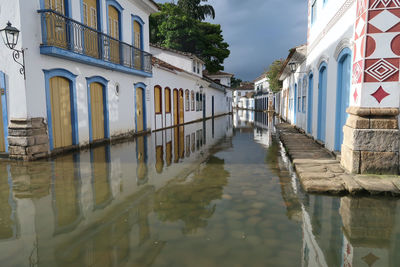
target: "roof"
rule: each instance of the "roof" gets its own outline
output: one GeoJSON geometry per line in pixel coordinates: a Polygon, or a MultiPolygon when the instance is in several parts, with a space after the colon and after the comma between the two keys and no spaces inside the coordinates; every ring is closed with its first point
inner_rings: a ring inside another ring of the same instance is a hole
{"type": "Polygon", "coordinates": [[[293,48],[289,50],[289,54],[283,65],[279,74],[279,79],[281,80],[285,79],[281,76],[284,74],[285,70],[287,71],[288,69],[288,65],[292,58],[299,59],[297,60],[303,61],[306,57],[307,49],[307,45],[305,44],[306,45],[301,45],[293,48]],[[298,54],[297,58],[296,55],[296,54],[298,54]]]}
{"type": "Polygon", "coordinates": [[[235,75],[233,74],[221,71],[218,71],[214,73],[211,73],[207,70],[203,70],[203,74],[209,76],[227,76],[232,77],[235,75]]]}
{"type": "Polygon", "coordinates": [[[265,71],[253,81],[255,83],[265,78],[266,78],[266,76],[268,73],[268,71],[265,71]]]}
{"type": "Polygon", "coordinates": [[[184,70],[179,68],[164,61],[153,56],[152,59],[152,65],[155,66],[157,66],[156,65],[172,71],[176,71],[183,72],[184,70]]]}
{"type": "Polygon", "coordinates": [[[156,44],[152,44],[151,42],[150,46],[166,51],[181,55],[188,57],[192,59],[195,59],[199,61],[203,64],[205,64],[205,62],[197,56],[196,55],[189,52],[185,52],[177,50],[171,48],[167,48],[156,44]]]}
{"type": "Polygon", "coordinates": [[[250,82],[242,82],[241,84],[240,82],[240,86],[236,88],[233,88],[233,90],[254,90],[254,83],[250,82]]]}

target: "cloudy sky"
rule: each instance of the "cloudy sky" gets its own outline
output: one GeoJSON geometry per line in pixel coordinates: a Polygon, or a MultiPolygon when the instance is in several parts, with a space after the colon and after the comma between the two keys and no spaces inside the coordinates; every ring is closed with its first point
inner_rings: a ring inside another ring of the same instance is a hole
{"type": "MultiPolygon", "coordinates": [[[[251,81],[257,77],[276,59],[287,57],[289,49],[295,46],[300,45],[306,42],[307,28],[307,1],[301,0],[209,0],[209,4],[213,5],[216,12],[216,19],[210,22],[221,24],[225,41],[229,43],[231,54],[229,58],[224,61],[225,71],[229,72],[242,79],[251,81]]],[[[172,0],[158,0],[159,3],[170,2],[172,0]]]]}

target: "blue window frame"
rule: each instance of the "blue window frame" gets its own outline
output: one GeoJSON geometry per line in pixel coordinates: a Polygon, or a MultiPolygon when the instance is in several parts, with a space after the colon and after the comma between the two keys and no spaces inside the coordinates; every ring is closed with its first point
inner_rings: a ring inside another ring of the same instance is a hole
{"type": "Polygon", "coordinates": [[[107,31],[108,35],[111,35],[111,32],[109,22],[109,6],[113,6],[118,11],[119,19],[119,40],[123,40],[123,35],[122,37],[123,30],[122,32],[123,16],[123,12],[124,8],[115,0],[106,0],[107,21],[107,31]]]}
{"type": "Polygon", "coordinates": [[[73,145],[77,145],[79,142],[78,125],[77,110],[77,100],[76,83],[76,79],[77,75],[74,74],[67,70],[63,69],[52,69],[50,70],[43,70],[45,77],[45,85],[46,97],[47,113],[48,129],[50,145],[50,150],[54,150],[53,133],[52,122],[52,118],[50,86],[50,79],[54,77],[63,77],[69,80],[70,84],[70,93],[71,115],[72,137],[72,141],[73,145]]]}

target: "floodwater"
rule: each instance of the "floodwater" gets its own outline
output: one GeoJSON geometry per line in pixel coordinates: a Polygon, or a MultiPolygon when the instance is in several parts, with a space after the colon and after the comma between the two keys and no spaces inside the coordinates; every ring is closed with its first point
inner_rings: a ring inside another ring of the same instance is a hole
{"type": "Polygon", "coordinates": [[[247,266],[400,266],[400,244],[399,201],[394,199],[335,197],[307,195],[301,189],[281,145],[276,137],[273,125],[266,115],[240,111],[234,115],[155,133],[127,142],[58,157],[54,160],[29,163],[0,163],[0,266],[247,266]]]}

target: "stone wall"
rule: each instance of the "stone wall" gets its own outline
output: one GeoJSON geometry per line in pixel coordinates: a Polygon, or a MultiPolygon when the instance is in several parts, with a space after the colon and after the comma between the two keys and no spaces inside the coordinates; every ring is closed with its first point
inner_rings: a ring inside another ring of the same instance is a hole
{"type": "Polygon", "coordinates": [[[49,153],[49,140],[47,130],[47,124],[45,123],[43,118],[32,118],[30,119],[11,119],[9,126],[9,134],[8,138],[9,146],[9,155],[10,159],[14,159],[27,161],[36,160],[42,158],[48,157],[49,153]]]}
{"type": "Polygon", "coordinates": [[[367,108],[351,107],[346,110],[349,115],[346,124],[343,129],[344,137],[342,147],[341,163],[343,167],[351,173],[364,174],[399,174],[399,130],[397,117],[399,113],[399,109],[395,108],[367,108]]]}

